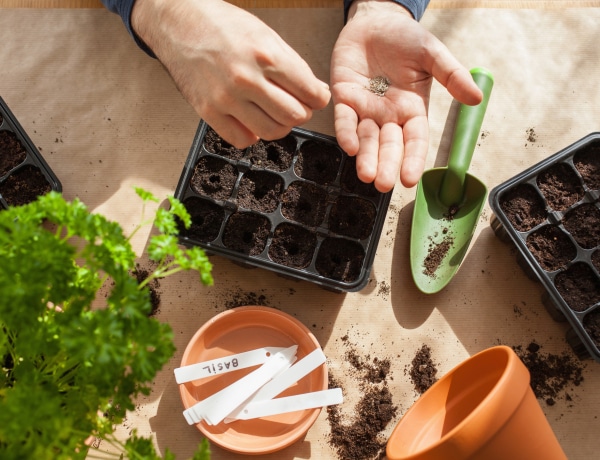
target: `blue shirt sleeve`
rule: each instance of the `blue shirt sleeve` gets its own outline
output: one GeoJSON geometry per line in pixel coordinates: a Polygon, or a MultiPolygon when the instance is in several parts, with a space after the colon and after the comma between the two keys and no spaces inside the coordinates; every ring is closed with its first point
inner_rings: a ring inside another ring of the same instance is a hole
{"type": "MultiPolygon", "coordinates": [[[[405,7],[413,16],[415,20],[419,21],[422,17],[428,5],[430,0],[391,0],[405,7]]],[[[353,0],[344,0],[344,19],[346,22],[348,11],[353,0]]]]}
{"type": "Polygon", "coordinates": [[[135,0],[101,0],[105,7],[110,11],[119,15],[120,16],[128,31],[139,47],[152,57],[155,57],[153,53],[149,48],[135,33],[131,25],[131,14],[135,0]]]}

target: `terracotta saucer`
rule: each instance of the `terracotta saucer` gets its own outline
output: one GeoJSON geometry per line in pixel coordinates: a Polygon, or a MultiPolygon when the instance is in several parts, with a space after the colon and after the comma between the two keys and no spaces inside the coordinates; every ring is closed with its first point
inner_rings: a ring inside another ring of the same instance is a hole
{"type": "MultiPolygon", "coordinates": [[[[258,306],[242,306],[220,313],[202,326],[191,339],[183,354],[181,366],[184,366],[262,347],[287,347],[298,344],[297,357],[298,361],[321,345],[307,327],[291,316],[273,308],[258,306]]],[[[232,452],[255,455],[271,453],[282,449],[302,438],[319,416],[320,408],[249,420],[242,420],[210,426],[203,421],[195,425],[200,432],[216,445],[232,452]]],[[[179,385],[180,394],[185,410],[241,378],[257,367],[243,369],[179,385]]],[[[286,396],[328,389],[328,380],[326,364],[322,365],[278,396],[286,396]]]]}

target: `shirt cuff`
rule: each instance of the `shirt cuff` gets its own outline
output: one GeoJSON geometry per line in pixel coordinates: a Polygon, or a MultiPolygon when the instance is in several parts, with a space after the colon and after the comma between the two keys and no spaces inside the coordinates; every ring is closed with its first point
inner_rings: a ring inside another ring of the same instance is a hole
{"type": "Polygon", "coordinates": [[[156,58],[156,57],[152,51],[137,35],[133,29],[131,23],[131,13],[136,0],[101,0],[105,7],[110,11],[119,15],[121,18],[127,30],[138,46],[151,57],[156,58]]]}
{"type": "MultiPolygon", "coordinates": [[[[419,21],[422,17],[428,5],[430,0],[390,0],[405,7],[412,15],[415,20],[419,21]]],[[[348,11],[353,0],[344,0],[344,22],[346,22],[348,15],[348,11]]]]}

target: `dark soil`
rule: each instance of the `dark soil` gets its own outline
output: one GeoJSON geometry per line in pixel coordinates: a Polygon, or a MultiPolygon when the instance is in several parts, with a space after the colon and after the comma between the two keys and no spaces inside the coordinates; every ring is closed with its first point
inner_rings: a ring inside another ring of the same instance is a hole
{"type": "Polygon", "coordinates": [[[431,348],[424,344],[417,352],[411,363],[410,369],[408,372],[415,389],[420,394],[425,393],[437,380],[437,368],[431,357],[431,348]]]}
{"type": "Polygon", "coordinates": [[[580,246],[586,249],[591,249],[600,246],[600,210],[593,204],[587,203],[576,207],[567,213],[563,220],[564,227],[574,238],[580,246]]]}
{"type": "Polygon", "coordinates": [[[560,355],[541,352],[541,346],[532,341],[527,347],[515,346],[513,348],[530,372],[531,378],[530,384],[533,391],[537,398],[546,402],[547,405],[551,406],[555,404],[557,399],[562,398],[569,402],[573,400],[568,391],[573,390],[573,386],[579,386],[583,380],[583,370],[585,367],[578,359],[569,354],[565,353],[560,355]]]}
{"type": "Polygon", "coordinates": [[[336,145],[320,143],[313,141],[306,141],[301,145],[295,167],[295,171],[298,176],[322,185],[327,185],[332,183],[336,180],[341,162],[342,156],[342,152],[336,145]]]}
{"type": "Polygon", "coordinates": [[[223,244],[227,247],[235,251],[248,255],[257,255],[262,253],[266,246],[267,239],[270,231],[270,223],[267,218],[258,214],[245,212],[239,212],[231,215],[226,223],[223,235],[223,244]]]}
{"type": "Polygon", "coordinates": [[[560,294],[571,309],[578,312],[582,312],[600,301],[600,281],[595,274],[590,266],[582,262],[578,262],[556,276],[554,283],[560,294]]]}
{"type": "Polygon", "coordinates": [[[0,131],[0,177],[3,176],[20,164],[26,159],[27,155],[26,151],[14,133],[2,130],[4,131],[0,131]]]}
{"type": "Polygon", "coordinates": [[[327,201],[327,191],[322,188],[310,183],[297,181],[290,184],[282,197],[282,202],[281,211],[284,217],[291,220],[313,227],[321,225],[325,216],[327,201]]]}
{"type": "Polygon", "coordinates": [[[586,185],[591,189],[600,189],[600,141],[596,140],[588,145],[576,154],[573,159],[573,163],[583,178],[586,185]]]}
{"type": "MultiPolygon", "coordinates": [[[[154,316],[160,313],[161,294],[159,290],[160,284],[158,279],[153,279],[147,286],[149,290],[151,306],[152,308],[148,316],[154,316]]],[[[133,270],[133,274],[136,278],[139,284],[140,283],[147,279],[153,269],[148,269],[143,267],[139,264],[136,264],[136,268],[133,270]]]]}
{"type": "Polygon", "coordinates": [[[314,233],[302,227],[293,224],[283,223],[276,228],[273,237],[269,250],[269,256],[273,261],[286,266],[302,269],[308,266],[312,260],[313,255],[316,247],[317,239],[314,233]]]}
{"type": "Polygon", "coordinates": [[[280,201],[283,184],[283,179],[278,175],[264,171],[251,170],[244,174],[240,181],[237,198],[239,205],[250,210],[255,210],[266,213],[270,213],[276,210],[280,201]]]}
{"type": "MultiPolygon", "coordinates": [[[[387,386],[390,370],[390,360],[363,356],[348,342],[348,337],[344,336],[343,341],[349,348],[345,356],[346,360],[351,364],[355,373],[351,376],[356,382],[362,396],[351,412],[344,411],[340,405],[327,406],[327,419],[330,425],[329,443],[335,449],[337,456],[340,460],[355,460],[382,459],[385,454],[385,447],[387,442],[381,434],[397,414],[398,409],[393,402],[392,395],[387,386]]],[[[340,382],[330,373],[329,378],[329,388],[342,387],[340,382]]]]}
{"type": "Polygon", "coordinates": [[[35,201],[38,197],[51,191],[52,187],[42,172],[36,167],[28,165],[12,173],[4,182],[0,184],[0,193],[9,206],[17,206],[29,203],[35,201]]]}
{"type": "Polygon", "coordinates": [[[376,209],[372,202],[358,197],[341,195],[336,199],[331,208],[329,222],[329,229],[335,233],[357,239],[363,239],[368,237],[371,233],[374,226],[376,214],[376,209]]]}
{"type": "Polygon", "coordinates": [[[454,243],[454,239],[452,235],[446,234],[440,243],[435,243],[431,236],[427,254],[423,262],[424,269],[422,273],[432,278],[435,278],[437,270],[449,251],[452,247],[454,243]]]}
{"type": "Polygon", "coordinates": [[[346,282],[351,282],[356,280],[360,276],[361,270],[365,256],[364,248],[359,244],[353,241],[341,238],[327,237],[322,243],[319,250],[316,261],[316,268],[319,273],[325,277],[346,282]]]}
{"type": "Polygon", "coordinates": [[[220,206],[207,200],[195,197],[190,197],[184,201],[184,205],[191,217],[191,226],[186,230],[180,222],[179,229],[181,235],[192,238],[198,241],[206,243],[214,240],[218,237],[225,214],[224,209],[220,206]]]}
{"type": "Polygon", "coordinates": [[[583,198],[584,192],[581,182],[575,171],[568,165],[564,163],[558,163],[539,174],[537,180],[538,186],[543,194],[549,206],[553,209],[559,211],[564,210],[583,198]]]}
{"type": "Polygon", "coordinates": [[[207,151],[235,160],[239,160],[244,157],[245,150],[238,149],[222,139],[212,128],[208,127],[207,131],[204,138],[204,146],[207,151]]]}
{"type": "Polygon", "coordinates": [[[198,161],[193,174],[190,180],[190,187],[197,193],[206,195],[215,199],[224,200],[228,199],[231,195],[238,176],[237,168],[225,160],[210,156],[204,156],[198,161]]]}
{"type": "Polygon", "coordinates": [[[506,216],[516,230],[523,232],[527,231],[542,223],[546,217],[546,211],[543,199],[532,186],[525,184],[521,184],[503,195],[500,200],[500,205],[506,216]]]}
{"type": "Polygon", "coordinates": [[[556,226],[551,225],[547,225],[531,233],[527,238],[526,243],[529,250],[536,259],[542,268],[547,271],[555,271],[565,267],[569,262],[575,258],[577,254],[577,250],[567,235],[556,226]]]}
{"type": "Polygon", "coordinates": [[[597,250],[592,254],[591,259],[592,263],[596,269],[600,272],[600,250],[597,250]]]}
{"type": "Polygon", "coordinates": [[[273,141],[268,141],[260,140],[250,148],[249,158],[253,166],[281,172],[288,170],[291,166],[296,148],[296,140],[293,136],[289,135],[284,138],[273,141]]]}

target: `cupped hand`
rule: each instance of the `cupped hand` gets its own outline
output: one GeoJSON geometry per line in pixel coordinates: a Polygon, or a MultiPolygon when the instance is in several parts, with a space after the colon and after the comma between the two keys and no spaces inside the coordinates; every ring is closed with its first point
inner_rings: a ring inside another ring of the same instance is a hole
{"type": "Polygon", "coordinates": [[[427,117],[432,78],[440,82],[454,98],[465,104],[474,105],[481,101],[482,95],[467,69],[460,64],[443,44],[415,20],[405,8],[388,0],[356,0],[350,9],[349,18],[334,46],[331,63],[331,85],[333,98],[336,136],[341,147],[351,156],[357,156],[357,176],[366,183],[373,182],[378,191],[387,192],[394,187],[398,174],[404,187],[412,187],[418,182],[424,169],[428,146],[429,130],[427,117]]]}
{"type": "Polygon", "coordinates": [[[137,0],[132,13],[132,25],[137,34],[154,53],[166,68],[184,97],[204,120],[227,141],[236,147],[243,148],[255,142],[260,138],[267,140],[282,138],[295,126],[303,124],[310,119],[314,110],[320,110],[328,104],[330,97],[329,86],[315,76],[305,61],[274,31],[259,19],[246,11],[221,0],[137,0]]]}

